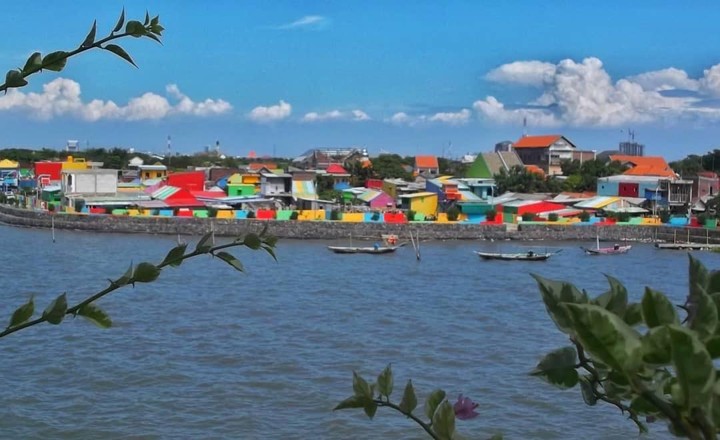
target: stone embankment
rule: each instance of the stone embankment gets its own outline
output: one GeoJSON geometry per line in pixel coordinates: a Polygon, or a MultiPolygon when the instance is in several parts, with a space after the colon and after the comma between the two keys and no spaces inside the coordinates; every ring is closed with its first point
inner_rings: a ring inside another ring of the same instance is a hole
{"type": "Polygon", "coordinates": [[[622,225],[596,227],[589,225],[578,226],[543,224],[522,224],[510,229],[505,225],[489,225],[450,223],[415,223],[405,224],[308,221],[246,220],[208,218],[144,217],[101,215],[55,214],[0,205],[0,222],[13,226],[120,233],[201,235],[211,230],[220,236],[236,236],[253,231],[258,232],[267,224],[269,232],[280,238],[291,239],[338,239],[357,238],[378,239],[381,234],[396,234],[405,238],[410,230],[420,235],[422,240],[548,240],[553,241],[570,240],[593,241],[598,234],[601,240],[616,241],[689,241],[703,243],[720,243],[720,231],[697,228],[679,228],[648,226],[622,225]]]}

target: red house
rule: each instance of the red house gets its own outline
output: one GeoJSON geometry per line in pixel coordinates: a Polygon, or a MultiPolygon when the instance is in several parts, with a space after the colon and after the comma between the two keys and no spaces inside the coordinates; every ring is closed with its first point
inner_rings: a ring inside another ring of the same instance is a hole
{"type": "MultiPolygon", "coordinates": [[[[62,162],[34,162],[34,175],[39,179],[43,180],[46,176],[49,181],[57,181],[61,180],[62,162]]],[[[50,183],[42,181],[41,184],[44,185],[50,183]]]]}
{"type": "Polygon", "coordinates": [[[205,179],[205,175],[204,171],[189,171],[187,172],[180,172],[169,174],[167,177],[167,182],[168,186],[171,186],[184,189],[188,191],[204,191],[205,179]]]}

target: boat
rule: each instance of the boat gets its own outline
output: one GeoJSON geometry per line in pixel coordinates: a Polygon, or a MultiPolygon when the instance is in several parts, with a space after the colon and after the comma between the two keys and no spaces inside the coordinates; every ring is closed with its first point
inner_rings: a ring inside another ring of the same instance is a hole
{"type": "Polygon", "coordinates": [[[524,261],[543,261],[548,259],[553,255],[560,252],[539,252],[531,251],[515,253],[498,253],[482,252],[474,251],[481,258],[487,260],[501,260],[524,261]]]}
{"type": "Polygon", "coordinates": [[[624,254],[628,252],[632,247],[631,245],[620,245],[616,244],[611,247],[600,247],[599,236],[596,239],[596,248],[590,248],[581,246],[581,249],[588,255],[609,255],[624,254]]]}
{"type": "Polygon", "coordinates": [[[340,254],[356,254],[360,253],[369,254],[385,254],[394,252],[405,245],[407,243],[398,243],[398,236],[393,234],[391,235],[382,235],[383,244],[376,243],[372,246],[326,246],[331,251],[340,254]]]}

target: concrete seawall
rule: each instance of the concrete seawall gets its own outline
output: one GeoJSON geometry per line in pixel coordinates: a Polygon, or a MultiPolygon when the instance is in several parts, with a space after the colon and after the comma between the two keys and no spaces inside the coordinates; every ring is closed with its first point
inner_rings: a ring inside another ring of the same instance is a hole
{"type": "Polygon", "coordinates": [[[186,235],[201,235],[211,230],[220,236],[236,236],[253,231],[260,231],[265,225],[269,225],[269,232],[282,239],[346,239],[351,236],[355,238],[378,239],[381,234],[397,234],[405,239],[411,229],[424,240],[569,240],[594,241],[597,234],[602,240],[615,241],[687,241],[720,244],[720,231],[701,228],[684,228],[632,225],[600,226],[583,225],[521,224],[516,228],[509,228],[505,225],[487,225],[452,223],[413,223],[405,224],[308,221],[244,220],[207,218],[141,217],[98,215],[53,214],[42,211],[33,211],[0,204],[0,222],[18,227],[50,228],[53,224],[56,229],[79,230],[99,232],[186,235]]]}

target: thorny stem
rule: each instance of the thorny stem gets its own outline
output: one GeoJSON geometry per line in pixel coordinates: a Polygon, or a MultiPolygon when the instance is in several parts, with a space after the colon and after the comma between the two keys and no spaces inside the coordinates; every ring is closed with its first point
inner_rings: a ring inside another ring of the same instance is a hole
{"type": "Polygon", "coordinates": [[[399,406],[388,401],[384,401],[380,399],[374,399],[374,402],[379,406],[383,407],[383,406],[391,408],[397,411],[416,422],[419,425],[425,430],[427,434],[435,440],[442,440],[437,435],[431,428],[430,424],[426,423],[411,413],[406,412],[402,410],[399,406]]]}
{"type": "MultiPolygon", "coordinates": [[[[159,270],[170,265],[176,263],[204,254],[209,254],[214,256],[217,251],[228,248],[243,246],[245,244],[240,239],[233,242],[215,246],[206,251],[194,251],[156,265],[159,270]]],[[[77,304],[67,309],[66,314],[75,316],[80,309],[86,305],[94,302],[114,291],[128,285],[134,285],[135,280],[131,278],[127,284],[121,285],[111,281],[109,286],[85,299],[77,304]]],[[[24,329],[47,321],[46,317],[42,316],[37,318],[6,329],[0,333],[0,338],[24,329]]]]}

